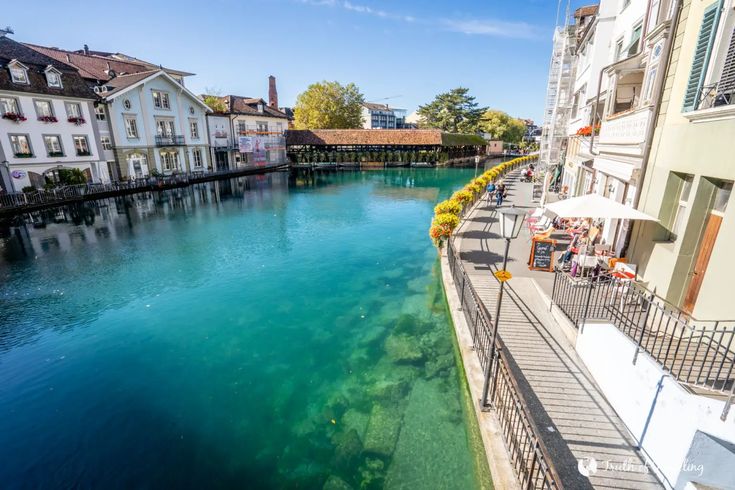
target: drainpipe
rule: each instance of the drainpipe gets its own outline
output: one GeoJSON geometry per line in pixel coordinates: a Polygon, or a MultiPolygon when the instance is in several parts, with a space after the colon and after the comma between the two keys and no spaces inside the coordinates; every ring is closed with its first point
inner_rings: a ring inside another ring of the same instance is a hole
{"type": "MultiPolygon", "coordinates": [[[[667,37],[659,66],[667,66],[666,69],[658,83],[656,89],[656,101],[654,107],[652,119],[647,130],[640,174],[640,180],[633,204],[633,208],[637,209],[640,203],[640,199],[642,192],[642,186],[648,166],[648,161],[652,147],[652,141],[659,118],[661,104],[661,100],[664,84],[669,75],[670,67],[669,63],[673,46],[674,39],[681,14],[682,0],[676,0],[674,12],[670,20],[669,32],[667,37]]],[[[629,247],[632,236],[633,226],[630,226],[627,231],[625,241],[621,252],[626,253],[629,247]]],[[[640,233],[640,225],[636,237],[637,240],[640,233]]]]}

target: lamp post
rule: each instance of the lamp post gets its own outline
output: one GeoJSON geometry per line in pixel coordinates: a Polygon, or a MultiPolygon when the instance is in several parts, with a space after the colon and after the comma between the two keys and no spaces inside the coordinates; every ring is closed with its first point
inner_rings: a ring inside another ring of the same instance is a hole
{"type": "Polygon", "coordinates": [[[502,271],[496,272],[496,276],[500,281],[500,287],[498,295],[495,315],[493,323],[490,347],[490,354],[485,369],[483,390],[481,402],[481,409],[485,409],[488,405],[488,395],[492,365],[495,360],[495,345],[504,290],[504,284],[510,277],[506,270],[509,250],[511,240],[517,238],[520,232],[525,216],[525,211],[512,207],[508,208],[502,208],[498,210],[501,235],[506,240],[502,271]]]}
{"type": "Polygon", "coordinates": [[[480,162],[480,156],[478,155],[476,155],[474,161],[475,159],[475,178],[477,177],[478,167],[478,166],[480,162]]]}

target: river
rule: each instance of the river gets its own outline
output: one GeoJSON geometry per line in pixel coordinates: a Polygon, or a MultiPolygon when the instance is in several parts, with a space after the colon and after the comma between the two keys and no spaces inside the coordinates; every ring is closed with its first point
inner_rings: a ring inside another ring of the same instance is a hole
{"type": "Polygon", "coordinates": [[[142,194],[49,211],[34,218],[37,223],[0,229],[0,487],[199,488],[428,488],[457,489],[490,488],[490,479],[443,296],[436,252],[427,235],[434,204],[471,179],[474,169],[395,169],[360,172],[273,174],[235,179],[153,194],[142,194]]]}

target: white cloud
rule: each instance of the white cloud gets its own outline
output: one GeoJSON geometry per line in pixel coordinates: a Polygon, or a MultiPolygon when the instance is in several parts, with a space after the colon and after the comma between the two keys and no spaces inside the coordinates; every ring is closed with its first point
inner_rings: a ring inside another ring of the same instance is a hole
{"type": "Polygon", "coordinates": [[[520,22],[506,22],[495,20],[465,20],[443,19],[440,23],[448,30],[469,35],[480,35],[515,38],[535,38],[535,31],[534,27],[526,23],[520,22]]]}
{"type": "Polygon", "coordinates": [[[419,23],[432,26],[436,26],[443,29],[468,35],[477,35],[512,38],[529,39],[537,37],[535,27],[523,22],[508,22],[491,19],[476,19],[470,20],[417,18],[410,15],[401,15],[360,4],[355,4],[347,0],[296,0],[301,3],[321,7],[336,7],[360,14],[374,16],[382,18],[410,23],[419,23]]]}

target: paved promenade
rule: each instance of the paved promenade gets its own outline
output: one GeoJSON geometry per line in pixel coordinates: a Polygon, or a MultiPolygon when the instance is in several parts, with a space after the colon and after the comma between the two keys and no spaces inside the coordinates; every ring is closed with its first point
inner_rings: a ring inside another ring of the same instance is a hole
{"type": "MultiPolygon", "coordinates": [[[[594,488],[635,489],[662,488],[651,471],[647,472],[633,440],[576,353],[571,341],[558,324],[550,314],[542,290],[550,292],[553,281],[553,273],[529,271],[527,267],[530,237],[525,228],[519,238],[512,242],[508,267],[514,277],[506,285],[499,326],[500,335],[523,376],[519,384],[530,401],[529,407],[566,488],[594,488]],[[578,461],[585,458],[595,458],[598,469],[588,479],[578,471],[578,461]]],[[[456,245],[470,279],[489,310],[494,313],[499,284],[491,273],[502,266],[503,241],[500,237],[495,211],[483,202],[478,205],[459,230],[456,245]]],[[[531,200],[531,185],[519,182],[512,176],[505,181],[509,186],[509,197],[506,204],[514,203],[516,207],[533,207],[531,200]]]]}

